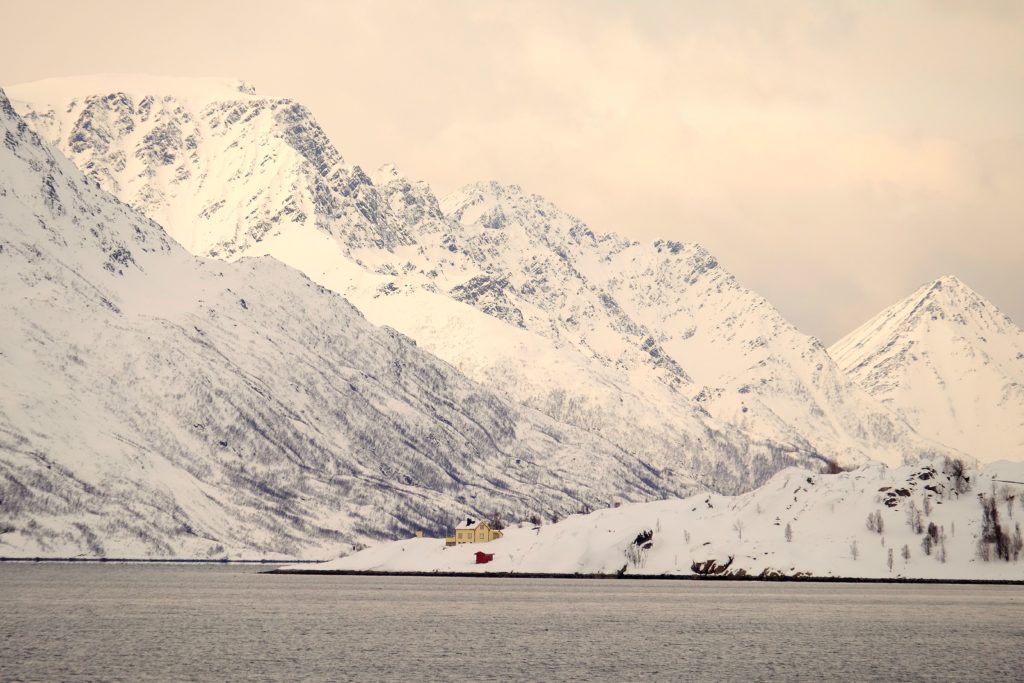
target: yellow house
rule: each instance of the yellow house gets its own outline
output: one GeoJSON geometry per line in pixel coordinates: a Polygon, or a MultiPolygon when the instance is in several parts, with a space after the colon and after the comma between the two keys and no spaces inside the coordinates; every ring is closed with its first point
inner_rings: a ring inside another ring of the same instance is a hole
{"type": "Polygon", "coordinates": [[[492,529],[488,523],[471,517],[466,517],[455,529],[455,537],[446,537],[446,545],[453,545],[469,543],[480,543],[492,541],[503,536],[500,531],[492,529]]]}

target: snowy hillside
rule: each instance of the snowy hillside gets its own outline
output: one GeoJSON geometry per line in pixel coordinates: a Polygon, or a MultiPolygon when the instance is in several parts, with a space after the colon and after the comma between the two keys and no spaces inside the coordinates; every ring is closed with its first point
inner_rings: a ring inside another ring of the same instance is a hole
{"type": "Polygon", "coordinates": [[[959,449],[985,463],[1000,459],[1024,460],[1024,332],[993,305],[955,277],[944,277],[925,285],[904,300],[888,308],[835,344],[830,350],[839,365],[874,397],[896,410],[921,433],[959,449]]]}
{"type": "Polygon", "coordinates": [[[372,325],[345,300],[271,258],[246,259],[231,263],[192,257],[157,226],[83,177],[72,163],[42,143],[0,93],[0,369],[0,556],[325,557],[348,545],[408,533],[415,528],[439,529],[455,515],[495,511],[515,517],[686,493],[693,484],[680,470],[656,469],[595,436],[503,399],[424,351],[401,333],[372,325]]]}
{"type": "Polygon", "coordinates": [[[306,110],[291,101],[257,96],[245,85],[131,77],[98,77],[39,82],[11,90],[26,120],[101,185],[158,222],[193,253],[224,258],[270,254],[352,301],[372,322],[392,326],[476,380],[554,418],[588,430],[659,469],[685,470],[721,492],[750,489],[783,466],[837,460],[851,464],[877,458],[894,464],[944,449],[919,435],[840,373],[818,341],[796,331],[766,300],[743,288],[701,246],[659,242],[645,246],[610,235],[599,235],[549,203],[514,186],[479,182],[439,200],[426,184],[407,181],[392,165],[368,174],[346,162],[306,110]]]}
{"type": "Polygon", "coordinates": [[[325,564],[291,566],[292,571],[324,570],[486,572],[676,575],[702,574],[896,578],[993,579],[1024,580],[1020,519],[1024,517],[1024,485],[1002,483],[1003,479],[1024,482],[1024,467],[1019,463],[995,463],[980,471],[964,471],[964,479],[940,459],[927,463],[891,469],[877,463],[834,476],[793,468],[780,472],[759,489],[737,497],[703,494],[684,499],[635,504],[572,516],[554,524],[516,524],[504,531],[504,537],[489,543],[446,547],[443,538],[418,538],[381,544],[325,564]],[[475,565],[475,551],[494,553],[493,562],[475,565]]]}

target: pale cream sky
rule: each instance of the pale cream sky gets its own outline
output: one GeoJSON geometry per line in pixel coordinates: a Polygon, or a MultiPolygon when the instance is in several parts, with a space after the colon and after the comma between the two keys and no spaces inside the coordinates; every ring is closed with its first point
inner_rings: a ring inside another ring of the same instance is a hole
{"type": "Polygon", "coordinates": [[[109,72],[245,78],[263,94],[293,97],[309,107],[348,160],[368,168],[393,160],[406,175],[430,182],[440,195],[473,180],[498,179],[546,196],[599,230],[645,239],[662,238],[703,242],[745,284],[763,294],[803,330],[829,343],[924,282],[954,273],[1024,325],[1024,3],[1014,1],[798,2],[262,2],[48,2],[0,1],[5,28],[0,47],[0,86],[55,76],[109,72]]]}

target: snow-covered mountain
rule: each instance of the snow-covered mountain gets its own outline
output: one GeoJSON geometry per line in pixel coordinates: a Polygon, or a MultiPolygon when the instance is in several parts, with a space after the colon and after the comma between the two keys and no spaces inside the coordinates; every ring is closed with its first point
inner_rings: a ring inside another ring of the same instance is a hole
{"type": "Polygon", "coordinates": [[[373,325],[345,300],[271,258],[254,258],[228,263],[189,255],[157,225],[103,190],[39,139],[0,92],[0,536],[0,555],[57,556],[326,557],[346,544],[444,527],[457,515],[498,511],[511,518],[682,494],[693,487],[681,468],[659,469],[586,432],[504,399],[425,351],[399,332],[373,325]]]}
{"type": "Polygon", "coordinates": [[[685,499],[633,504],[572,516],[553,524],[518,524],[504,531],[504,537],[488,543],[446,547],[442,538],[417,538],[380,544],[328,563],[285,567],[285,571],[493,572],[670,576],[707,575],[1024,580],[1024,542],[1021,537],[1022,487],[1003,480],[1024,481],[1024,464],[999,462],[979,470],[961,469],[937,459],[892,469],[875,463],[834,476],[789,467],[756,490],[734,497],[703,493],[685,499]],[[494,555],[485,565],[474,562],[477,550],[494,555]]]}
{"type": "Polygon", "coordinates": [[[8,89],[9,97],[60,106],[23,111],[30,125],[47,140],[60,142],[60,148],[89,176],[106,189],[162,225],[173,226],[175,239],[195,254],[233,256],[286,224],[313,226],[330,232],[333,225],[344,225],[344,233],[334,234],[348,247],[362,246],[391,247],[413,241],[400,217],[395,216],[384,197],[360,169],[347,164],[303,106],[287,99],[261,97],[246,83],[221,79],[195,79],[124,76],[98,76],[52,80],[8,89]]]}
{"type": "Polygon", "coordinates": [[[895,463],[943,448],[917,434],[840,372],[818,341],[797,331],[764,299],[740,286],[700,245],[659,242],[646,245],[594,232],[544,199],[511,185],[474,184],[439,200],[426,184],[410,182],[391,165],[368,174],[346,163],[306,109],[288,100],[261,97],[241,83],[124,77],[97,77],[40,82],[11,89],[13,99],[30,124],[104,187],[161,224],[193,253],[224,258],[270,254],[352,301],[373,323],[390,325],[477,380],[559,420],[590,430],[658,469],[684,468],[721,492],[749,489],[783,466],[832,460],[859,462],[871,458],[895,463]]]}
{"type": "MultiPolygon", "coordinates": [[[[762,297],[741,286],[706,249],[697,244],[659,241],[646,245],[610,234],[597,234],[543,198],[493,184],[472,186],[444,199],[441,205],[464,225],[480,225],[486,216],[503,216],[503,230],[534,235],[534,242],[548,243],[552,252],[570,263],[573,270],[607,302],[614,302],[614,318],[625,320],[644,333],[632,341],[653,357],[678,370],[676,386],[720,421],[736,426],[754,438],[785,444],[803,453],[819,453],[846,463],[872,458],[894,463],[932,447],[841,373],[819,340],[802,334],[762,297]]],[[[501,268],[512,269],[518,246],[503,250],[501,268]]],[[[559,319],[575,319],[575,311],[559,311],[559,319]]]]}
{"type": "Polygon", "coordinates": [[[955,277],[946,276],[925,285],[904,300],[883,311],[831,347],[830,352],[843,369],[877,399],[899,412],[917,431],[956,448],[984,462],[1002,459],[1024,460],[1024,332],[992,304],[955,277]]]}

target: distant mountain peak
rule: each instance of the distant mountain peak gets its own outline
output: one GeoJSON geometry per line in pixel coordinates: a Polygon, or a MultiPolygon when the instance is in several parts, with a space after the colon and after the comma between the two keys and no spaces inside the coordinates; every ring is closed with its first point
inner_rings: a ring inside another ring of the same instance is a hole
{"type": "Polygon", "coordinates": [[[872,395],[898,411],[917,430],[985,461],[1024,456],[1024,332],[994,305],[955,276],[947,275],[925,284],[909,296],[879,313],[835,344],[828,350],[842,369],[872,395]]]}
{"type": "Polygon", "coordinates": [[[925,296],[933,298],[938,298],[943,297],[947,299],[953,298],[956,299],[973,298],[982,299],[980,295],[955,275],[945,275],[940,277],[928,284],[924,285],[921,289],[925,291],[925,296]]]}
{"type": "Polygon", "coordinates": [[[947,320],[960,325],[966,325],[971,317],[972,324],[982,329],[1015,327],[1014,323],[991,302],[954,275],[945,275],[920,287],[916,292],[901,302],[889,308],[873,320],[878,320],[883,316],[901,321],[903,326],[919,326],[926,325],[933,321],[947,320]]]}

